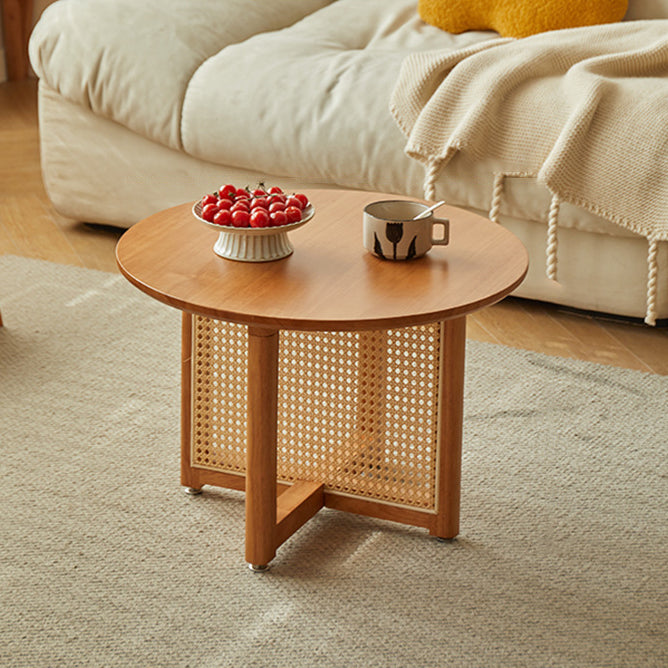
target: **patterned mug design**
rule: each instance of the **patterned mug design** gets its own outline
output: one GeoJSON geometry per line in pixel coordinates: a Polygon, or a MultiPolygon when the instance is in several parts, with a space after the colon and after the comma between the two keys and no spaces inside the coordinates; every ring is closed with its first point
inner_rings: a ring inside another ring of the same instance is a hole
{"type": "MultiPolygon", "coordinates": [[[[385,238],[393,244],[393,255],[391,259],[397,260],[397,245],[403,239],[404,229],[403,223],[397,223],[387,222],[385,228],[385,238]]],[[[416,246],[417,235],[414,235],[407,251],[405,259],[411,259],[417,256],[416,246]]],[[[383,259],[387,259],[383,253],[382,244],[374,231],[374,253],[383,259]]]]}
{"type": "Polygon", "coordinates": [[[429,207],[421,203],[402,200],[390,200],[373,203],[364,208],[363,229],[365,248],[378,257],[389,260],[409,260],[422,256],[431,249],[432,245],[447,245],[449,241],[449,220],[435,218],[431,212],[423,218],[417,220],[413,219],[429,207]],[[444,232],[440,238],[434,238],[433,231],[436,225],[442,226],[444,232]]]}

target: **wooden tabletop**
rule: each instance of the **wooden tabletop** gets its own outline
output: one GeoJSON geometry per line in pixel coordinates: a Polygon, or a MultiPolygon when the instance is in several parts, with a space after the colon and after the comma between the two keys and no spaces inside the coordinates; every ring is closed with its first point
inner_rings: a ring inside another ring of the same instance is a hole
{"type": "Polygon", "coordinates": [[[122,274],[139,289],[174,308],[226,321],[272,328],[318,331],[376,329],[417,325],[458,317],[499,301],[522,282],[528,267],[527,251],[518,239],[502,227],[482,217],[454,207],[441,206],[436,215],[451,218],[450,245],[433,248],[426,256],[414,260],[394,262],[373,257],[362,246],[362,210],[367,203],[383,199],[409,199],[381,193],[333,190],[306,191],[316,210],[313,220],[288,235],[296,251],[290,256],[276,261],[260,263],[238,262],[221,258],[212,251],[218,233],[193,218],[191,202],[155,214],[135,224],[120,238],[115,255],[122,274]]]}

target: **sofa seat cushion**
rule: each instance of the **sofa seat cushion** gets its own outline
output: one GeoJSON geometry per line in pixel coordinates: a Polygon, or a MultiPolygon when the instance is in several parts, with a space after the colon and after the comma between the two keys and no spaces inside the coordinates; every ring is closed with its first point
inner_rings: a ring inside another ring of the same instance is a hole
{"type": "Polygon", "coordinates": [[[405,140],[389,112],[389,99],[404,58],[413,51],[440,48],[457,49],[477,41],[495,38],[494,33],[481,32],[452,36],[422,22],[417,14],[414,0],[339,0],[281,31],[261,34],[227,47],[206,61],[193,75],[184,103],[182,126],[184,148],[191,155],[215,163],[342,184],[352,172],[366,176],[367,185],[387,180],[375,176],[377,170],[397,171],[398,178],[416,167],[404,153],[405,140]]]}
{"type": "Polygon", "coordinates": [[[68,100],[89,108],[96,114],[113,120],[145,137],[175,149],[182,149],[180,125],[183,99],[191,77],[201,64],[227,46],[242,41],[259,32],[280,30],[328,4],[331,0],[282,0],[276,3],[253,0],[141,0],[69,0],[55,3],[46,8],[31,37],[30,57],[37,76],[68,100]]]}

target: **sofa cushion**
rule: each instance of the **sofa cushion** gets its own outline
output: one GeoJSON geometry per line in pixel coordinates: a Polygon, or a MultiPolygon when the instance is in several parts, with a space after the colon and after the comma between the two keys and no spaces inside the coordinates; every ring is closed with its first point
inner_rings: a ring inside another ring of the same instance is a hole
{"type": "Polygon", "coordinates": [[[193,72],[208,58],[230,44],[242,41],[259,32],[279,30],[326,5],[333,0],[282,0],[278,3],[253,0],[141,0],[61,0],[46,8],[31,37],[30,44],[31,62],[38,76],[67,99],[89,108],[98,115],[109,118],[152,140],[177,149],[181,149],[180,126],[183,97],[193,72]]]}
{"type": "Polygon", "coordinates": [[[182,131],[184,148],[191,155],[212,162],[277,174],[290,174],[297,178],[345,184],[351,173],[366,175],[367,183],[387,182],[373,175],[378,170],[395,170],[398,184],[406,182],[405,172],[416,167],[404,153],[405,142],[389,111],[389,100],[403,60],[411,52],[436,48],[458,48],[496,36],[488,31],[452,36],[420,21],[414,0],[338,0],[278,33],[265,33],[227,47],[205,62],[194,74],[184,101],[182,131]]]}

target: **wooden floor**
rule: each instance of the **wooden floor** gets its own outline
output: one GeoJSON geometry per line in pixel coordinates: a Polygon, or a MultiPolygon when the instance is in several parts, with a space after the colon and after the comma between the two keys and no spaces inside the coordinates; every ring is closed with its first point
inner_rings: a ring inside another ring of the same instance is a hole
{"type": "MultiPolygon", "coordinates": [[[[114,247],[123,230],[88,225],[61,217],[51,205],[43,187],[40,169],[35,80],[0,84],[0,253],[39,258],[55,262],[115,272],[114,247]]],[[[654,329],[638,323],[624,322],[568,311],[546,304],[517,299],[506,299],[501,303],[471,316],[468,325],[468,338],[502,344],[508,346],[660,374],[668,376],[668,329],[654,329]]],[[[2,289],[0,285],[0,313],[2,308],[2,289]]]]}

